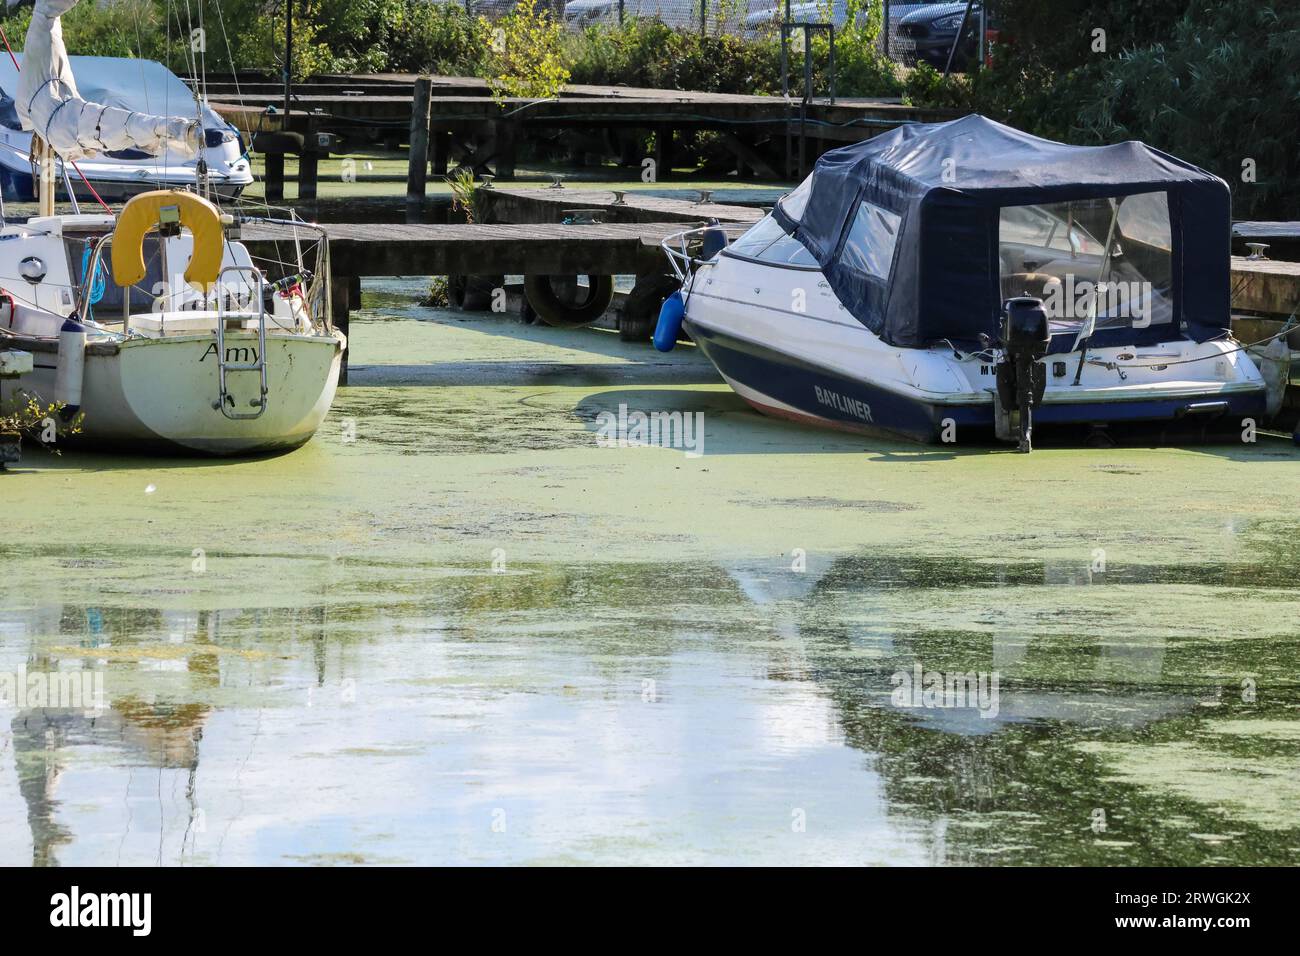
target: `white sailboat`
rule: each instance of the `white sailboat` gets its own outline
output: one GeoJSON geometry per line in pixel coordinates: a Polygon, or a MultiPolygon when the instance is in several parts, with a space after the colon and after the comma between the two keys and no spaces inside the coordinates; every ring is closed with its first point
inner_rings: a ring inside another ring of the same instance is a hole
{"type": "Polygon", "coordinates": [[[325,232],[294,217],[231,217],[198,193],[161,189],[136,196],[116,215],[54,214],[56,159],[69,163],[102,150],[134,148],[195,154],[204,138],[200,119],[155,116],[88,102],[79,96],[62,39],[59,18],[79,0],[36,0],[15,105],[40,157],[40,217],[0,228],[0,350],[31,352],[32,371],[0,382],[0,404],[28,398],[64,404],[64,414],[83,413],[80,441],[121,451],[165,450],[222,454],[250,454],[294,448],[310,438],[328,412],[335,393],[345,339],[329,322],[329,253],[325,232]],[[237,237],[243,223],[272,223],[288,237],[285,261],[256,261],[237,237]]]}

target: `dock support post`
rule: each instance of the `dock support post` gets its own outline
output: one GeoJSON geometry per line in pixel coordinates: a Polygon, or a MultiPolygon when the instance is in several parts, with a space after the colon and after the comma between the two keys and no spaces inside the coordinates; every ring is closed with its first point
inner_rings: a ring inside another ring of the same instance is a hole
{"type": "Polygon", "coordinates": [[[426,191],[429,151],[429,128],[432,92],[432,78],[421,76],[415,82],[409,133],[409,146],[407,196],[412,199],[423,199],[426,191]]]}
{"type": "Polygon", "coordinates": [[[654,164],[656,181],[671,179],[673,156],[673,141],[674,131],[671,125],[665,124],[659,124],[655,126],[654,164]]]}
{"type": "Polygon", "coordinates": [[[318,166],[320,154],[313,149],[306,149],[299,155],[298,196],[299,200],[316,200],[318,191],[318,166]]]}
{"type": "Polygon", "coordinates": [[[451,135],[449,131],[435,131],[430,133],[430,157],[432,168],[432,175],[440,177],[445,177],[448,171],[448,166],[451,147],[451,135]]]}
{"type": "Polygon", "coordinates": [[[495,140],[495,174],[498,179],[506,180],[515,178],[516,166],[517,140],[517,126],[515,122],[507,120],[498,120],[494,122],[495,140]]]}
{"type": "MultiPolygon", "coordinates": [[[[334,274],[330,280],[331,324],[346,336],[350,335],[350,312],[354,305],[359,304],[359,277],[334,274]],[[354,287],[358,293],[354,299],[352,295],[354,287]]],[[[350,345],[345,347],[341,359],[339,382],[340,386],[347,385],[350,345]]]]}
{"type": "Polygon", "coordinates": [[[265,199],[270,202],[282,202],[284,198],[285,165],[283,153],[275,152],[267,152],[265,156],[265,199]]]}

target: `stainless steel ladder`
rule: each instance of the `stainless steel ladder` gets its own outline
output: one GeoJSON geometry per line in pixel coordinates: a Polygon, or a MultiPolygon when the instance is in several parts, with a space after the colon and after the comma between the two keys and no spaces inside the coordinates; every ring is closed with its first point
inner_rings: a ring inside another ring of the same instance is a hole
{"type": "Polygon", "coordinates": [[[216,337],[219,378],[219,397],[213,407],[218,409],[228,418],[234,420],[246,420],[259,418],[267,408],[268,388],[266,365],[266,324],[265,279],[260,270],[253,266],[230,265],[223,268],[218,277],[217,287],[218,291],[216,337]],[[256,356],[253,362],[228,363],[225,342],[225,329],[227,318],[225,307],[227,297],[224,293],[227,284],[223,280],[228,273],[251,274],[255,282],[256,294],[254,305],[258,321],[258,332],[256,356]],[[229,372],[249,372],[258,371],[260,378],[260,393],[258,398],[250,400],[249,405],[257,410],[250,412],[237,412],[234,398],[229,393],[227,376],[229,372]]]}

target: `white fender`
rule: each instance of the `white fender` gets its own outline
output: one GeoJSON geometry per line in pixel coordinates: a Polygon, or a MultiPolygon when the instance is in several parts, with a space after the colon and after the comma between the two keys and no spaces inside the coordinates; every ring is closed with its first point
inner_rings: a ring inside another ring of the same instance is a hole
{"type": "Polygon", "coordinates": [[[66,405],[70,412],[76,412],[81,406],[87,336],[85,327],[70,317],[63,325],[60,332],[55,387],[55,401],[66,405]]]}

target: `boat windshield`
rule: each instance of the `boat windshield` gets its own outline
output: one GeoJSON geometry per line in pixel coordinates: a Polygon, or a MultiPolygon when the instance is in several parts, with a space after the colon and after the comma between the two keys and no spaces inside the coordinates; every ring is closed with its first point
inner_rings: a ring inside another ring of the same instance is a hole
{"type": "Polygon", "coordinates": [[[1054,333],[1074,333],[1095,317],[1095,328],[1141,328],[1173,322],[1171,231],[1167,196],[1163,191],[1126,196],[1036,205],[1008,206],[1000,210],[999,241],[1001,299],[1027,295],[1042,299],[1054,333]]]}
{"type": "Polygon", "coordinates": [[[800,241],[786,233],[782,226],[769,214],[761,220],[735,241],[723,250],[724,254],[761,261],[770,265],[804,268],[817,268],[817,262],[800,241]]]}

